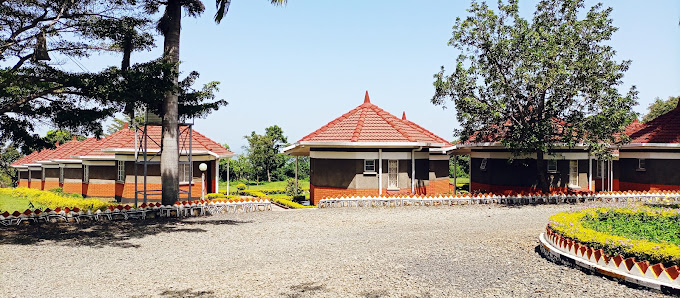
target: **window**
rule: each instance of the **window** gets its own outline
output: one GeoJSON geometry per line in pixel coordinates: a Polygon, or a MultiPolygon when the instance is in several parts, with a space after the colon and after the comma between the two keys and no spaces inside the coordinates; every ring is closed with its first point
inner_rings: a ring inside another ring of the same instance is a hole
{"type": "Polygon", "coordinates": [[[638,165],[637,170],[640,171],[645,171],[646,169],[646,160],[644,159],[638,159],[638,165]]]}
{"type": "Polygon", "coordinates": [[[376,161],[374,160],[364,160],[364,172],[376,173],[376,161]]]}
{"type": "Polygon", "coordinates": [[[120,182],[125,182],[125,162],[123,161],[117,161],[117,181],[120,182]]]}
{"type": "Polygon", "coordinates": [[[576,160],[570,160],[569,175],[569,184],[572,186],[578,186],[578,161],[576,160]]]}
{"type": "Polygon", "coordinates": [[[180,183],[189,183],[191,182],[190,175],[191,165],[188,163],[184,163],[179,165],[179,175],[180,183]]]}
{"type": "Polygon", "coordinates": [[[64,169],[65,168],[61,167],[59,169],[59,183],[64,183],[64,169]]]}
{"type": "Polygon", "coordinates": [[[487,160],[487,158],[483,158],[480,165],[480,170],[485,171],[487,167],[488,158],[487,160]]]}
{"type": "Polygon", "coordinates": [[[556,173],[557,171],[557,160],[553,160],[555,159],[551,160],[548,160],[547,167],[548,172],[551,173],[556,173]]]}
{"type": "Polygon", "coordinates": [[[84,170],[83,177],[83,182],[85,183],[89,183],[89,165],[84,165],[83,172],[84,170]]]}

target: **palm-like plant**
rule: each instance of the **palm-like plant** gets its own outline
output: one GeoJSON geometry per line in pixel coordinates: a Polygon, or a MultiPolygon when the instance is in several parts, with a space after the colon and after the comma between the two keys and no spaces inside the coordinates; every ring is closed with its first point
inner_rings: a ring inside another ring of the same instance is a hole
{"type": "MultiPolygon", "coordinates": [[[[172,91],[166,93],[163,104],[162,122],[161,159],[162,204],[172,204],[179,199],[179,171],[178,163],[179,159],[178,136],[178,96],[176,92],[172,91]]],[[[158,29],[164,37],[164,52],[163,57],[166,63],[174,64],[176,69],[178,69],[179,59],[180,39],[182,8],[184,8],[188,15],[194,17],[198,16],[204,12],[205,8],[201,0],[169,0],[165,1],[149,0],[146,4],[148,12],[157,12],[161,5],[165,5],[164,13],[158,24],[158,29]]],[[[228,12],[231,0],[216,0],[217,14],[213,17],[218,24],[228,12]]],[[[276,5],[286,4],[288,0],[271,0],[271,4],[276,5]]],[[[172,74],[172,80],[177,86],[178,80],[178,71],[172,74]]]]}

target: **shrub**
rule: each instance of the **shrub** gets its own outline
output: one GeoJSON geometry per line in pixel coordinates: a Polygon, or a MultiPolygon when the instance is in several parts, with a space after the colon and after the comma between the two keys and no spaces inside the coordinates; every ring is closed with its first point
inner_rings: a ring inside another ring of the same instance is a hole
{"type": "Polygon", "coordinates": [[[228,195],[225,193],[210,193],[205,196],[205,198],[209,200],[216,199],[225,199],[230,200],[235,198],[237,196],[232,195],[228,195]]]}
{"type": "Polygon", "coordinates": [[[290,178],[288,179],[287,180],[287,184],[285,188],[285,193],[289,196],[296,196],[301,194],[302,192],[298,185],[298,188],[296,188],[296,183],[295,179],[290,178]]]}
{"type": "Polygon", "coordinates": [[[22,188],[6,188],[0,189],[0,193],[6,195],[26,198],[35,206],[43,206],[50,209],[69,207],[77,207],[83,210],[104,210],[111,205],[118,205],[115,203],[104,202],[97,199],[86,199],[69,196],[62,196],[55,192],[26,188],[20,187],[22,188]]]}
{"type": "MultiPolygon", "coordinates": [[[[680,264],[680,247],[666,240],[654,241],[647,239],[649,235],[639,231],[640,219],[658,228],[645,229],[654,234],[662,233],[672,235],[678,230],[659,228],[664,222],[677,221],[679,216],[676,210],[660,210],[647,207],[639,207],[634,209],[620,208],[616,209],[606,208],[599,208],[587,209],[577,212],[563,212],[551,216],[549,226],[556,232],[564,236],[575,240],[595,249],[601,249],[610,256],[614,256],[620,254],[625,257],[634,257],[639,260],[645,260],[654,263],[663,263],[668,266],[680,264]],[[611,233],[623,233],[622,230],[633,231],[638,229],[636,239],[632,239],[627,236],[616,235],[611,233]],[[607,221],[610,221],[608,232],[604,227],[607,221]],[[639,221],[629,221],[634,217],[639,221]],[[593,228],[602,229],[600,232],[593,228]],[[598,223],[594,221],[603,221],[598,223]]],[[[669,239],[677,236],[664,238],[669,239]]]]}
{"type": "Polygon", "coordinates": [[[245,190],[247,186],[243,183],[240,183],[236,185],[236,187],[239,192],[245,190]]]}
{"type": "Polygon", "coordinates": [[[75,198],[83,199],[83,198],[82,194],[76,193],[67,193],[63,191],[63,188],[59,187],[58,188],[54,188],[47,191],[49,191],[61,196],[75,198]]]}
{"type": "Polygon", "coordinates": [[[314,208],[314,206],[307,206],[299,204],[295,202],[291,201],[287,199],[279,198],[272,198],[271,200],[273,201],[294,209],[314,208]]]}

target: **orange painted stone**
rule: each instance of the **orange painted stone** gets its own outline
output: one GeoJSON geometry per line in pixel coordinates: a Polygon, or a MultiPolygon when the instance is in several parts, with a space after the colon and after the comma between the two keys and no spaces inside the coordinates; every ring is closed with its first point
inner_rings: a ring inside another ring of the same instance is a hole
{"type": "Polygon", "coordinates": [[[655,277],[659,277],[663,271],[667,270],[666,269],[662,263],[661,263],[651,266],[652,273],[653,272],[655,277]]]}
{"type": "Polygon", "coordinates": [[[643,261],[639,262],[636,262],[636,265],[639,267],[642,274],[646,273],[646,272],[650,266],[650,263],[647,261],[643,261]]]}
{"type": "Polygon", "coordinates": [[[624,260],[624,263],[626,267],[629,271],[632,269],[636,262],[634,258],[632,257],[624,260]]]}
{"type": "Polygon", "coordinates": [[[673,266],[665,269],[666,272],[672,280],[673,280],[677,279],[680,274],[680,269],[677,264],[673,266]]]}
{"type": "Polygon", "coordinates": [[[612,258],[612,259],[617,267],[620,266],[620,265],[623,261],[623,257],[620,255],[618,255],[612,258]]]}

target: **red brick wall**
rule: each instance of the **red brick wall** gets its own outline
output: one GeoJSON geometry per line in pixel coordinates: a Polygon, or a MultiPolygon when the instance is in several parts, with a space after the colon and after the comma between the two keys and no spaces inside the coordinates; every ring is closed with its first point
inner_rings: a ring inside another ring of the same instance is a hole
{"type": "Polygon", "coordinates": [[[115,183],[93,183],[83,184],[83,190],[82,194],[85,196],[94,197],[114,197],[115,193],[115,183]]]}
{"type": "Polygon", "coordinates": [[[680,190],[680,185],[672,185],[652,184],[648,184],[629,182],[619,181],[620,191],[631,190],[638,190],[642,191],[647,190],[680,190]]]}
{"type": "Polygon", "coordinates": [[[40,180],[32,179],[29,183],[28,187],[34,189],[42,189],[42,181],[40,180]]]}
{"type": "Polygon", "coordinates": [[[63,186],[63,191],[67,193],[77,193],[82,194],[83,192],[83,187],[82,183],[68,182],[64,182],[62,188],[63,186]]]}
{"type": "Polygon", "coordinates": [[[43,184],[43,190],[48,190],[60,187],[59,181],[44,181],[43,184]]]}
{"type": "Polygon", "coordinates": [[[28,180],[24,179],[20,179],[18,183],[18,187],[28,187],[28,180]]]}
{"type": "Polygon", "coordinates": [[[431,195],[442,194],[451,192],[450,183],[448,179],[449,178],[445,179],[437,180],[433,181],[429,181],[429,185],[427,187],[426,193],[427,195],[431,195]]]}
{"type": "MultiPolygon", "coordinates": [[[[603,180],[600,178],[594,178],[594,183],[595,191],[601,191],[602,189],[602,184],[603,180]]],[[[624,190],[620,188],[621,181],[620,183],[619,180],[620,179],[613,179],[613,191],[624,190]]],[[[608,188],[608,184],[607,186],[608,181],[606,178],[604,181],[605,186],[608,188]]]]}

